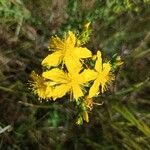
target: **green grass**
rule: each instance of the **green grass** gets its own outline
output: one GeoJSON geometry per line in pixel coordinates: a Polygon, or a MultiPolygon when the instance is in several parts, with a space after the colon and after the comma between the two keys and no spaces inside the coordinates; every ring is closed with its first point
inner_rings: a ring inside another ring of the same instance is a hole
{"type": "Polygon", "coordinates": [[[150,22],[149,24],[150,14],[150,4],[149,0],[142,1],[142,0],[135,1],[131,0],[119,1],[85,0],[81,1],[75,0],[62,1],[42,0],[35,1],[33,0],[0,0],[0,149],[5,150],[23,150],[38,149],[42,150],[55,149],[61,150],[69,149],[82,150],[91,149],[95,150],[99,149],[104,150],[146,150],[150,149],[150,105],[149,88],[150,84],[149,79],[150,73],[149,68],[150,22]],[[80,30],[86,21],[91,21],[93,28],[90,42],[86,46],[90,48],[94,54],[99,49],[103,51],[104,59],[112,59],[113,55],[117,53],[122,56],[124,63],[122,67],[116,72],[117,75],[115,83],[111,86],[109,91],[99,98],[94,101],[98,103],[105,102],[102,106],[95,105],[90,114],[90,122],[78,127],[75,123],[75,119],[77,112],[74,103],[68,101],[66,97],[53,103],[53,101],[40,103],[37,97],[31,91],[27,83],[30,79],[30,74],[32,70],[41,72],[41,61],[48,53],[47,45],[51,36],[55,34],[62,36],[65,31],[72,30],[80,30]]]}

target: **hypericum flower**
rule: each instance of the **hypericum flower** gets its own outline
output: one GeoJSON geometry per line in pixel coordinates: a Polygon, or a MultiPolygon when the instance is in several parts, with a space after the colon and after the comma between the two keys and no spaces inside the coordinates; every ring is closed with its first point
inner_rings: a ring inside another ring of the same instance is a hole
{"type": "Polygon", "coordinates": [[[54,99],[62,97],[67,93],[70,92],[74,99],[78,100],[78,98],[84,96],[84,94],[82,90],[83,84],[84,84],[92,79],[94,77],[89,77],[91,76],[93,71],[89,69],[86,70],[81,73],[75,72],[77,71],[66,73],[61,70],[57,68],[55,68],[49,71],[44,72],[43,75],[44,78],[49,79],[53,81],[59,85],[55,86],[53,93],[53,97],[54,99]]]}
{"type": "Polygon", "coordinates": [[[46,98],[46,94],[44,93],[46,93],[46,89],[47,87],[45,83],[45,79],[41,76],[40,76],[33,71],[31,74],[31,78],[33,79],[33,83],[31,84],[33,89],[33,92],[39,96],[39,98],[45,99],[46,98]]]}
{"type": "Polygon", "coordinates": [[[91,98],[95,96],[99,91],[99,86],[101,86],[101,92],[103,93],[106,89],[107,82],[108,83],[109,83],[113,80],[113,76],[110,71],[111,71],[111,64],[109,62],[105,63],[102,63],[101,53],[99,50],[97,53],[97,59],[95,65],[95,69],[97,74],[94,82],[89,91],[89,93],[88,97],[91,98]]]}
{"type": "Polygon", "coordinates": [[[31,82],[31,87],[32,85],[33,92],[39,96],[39,99],[44,99],[51,98],[52,96],[52,92],[53,90],[51,86],[49,85],[48,87],[48,84],[45,79],[46,78],[44,78],[41,76],[37,74],[33,71],[31,74],[31,78],[33,79],[33,82],[31,82]]]}
{"type": "Polygon", "coordinates": [[[49,46],[50,50],[53,50],[54,52],[46,57],[42,62],[42,65],[45,66],[50,66],[48,67],[54,66],[58,66],[63,60],[63,64],[65,64],[68,70],[80,70],[82,66],[82,65],[80,61],[81,58],[87,58],[92,56],[91,52],[86,48],[80,47],[76,47],[76,42],[78,41],[74,33],[70,31],[69,31],[66,37],[63,41],[58,37],[53,37],[49,46]]]}

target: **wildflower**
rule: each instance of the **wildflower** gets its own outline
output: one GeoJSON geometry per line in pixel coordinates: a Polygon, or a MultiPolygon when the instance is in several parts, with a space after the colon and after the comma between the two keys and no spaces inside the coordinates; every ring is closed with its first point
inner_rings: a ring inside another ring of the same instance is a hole
{"type": "Polygon", "coordinates": [[[46,81],[45,78],[44,78],[41,76],[37,74],[33,71],[31,74],[31,79],[32,77],[33,81],[31,84],[33,91],[33,92],[39,96],[39,99],[46,99],[52,97],[52,87],[50,85],[48,86],[46,81]]]}
{"type": "Polygon", "coordinates": [[[114,75],[113,77],[112,72],[119,66],[123,63],[120,58],[115,55],[111,61],[106,63],[102,63],[101,53],[99,50],[96,55],[92,55],[91,51],[86,48],[81,46],[89,41],[91,32],[92,31],[90,27],[90,22],[85,24],[82,32],[76,36],[73,32],[69,31],[66,35],[64,39],[60,39],[58,36],[52,37],[51,41],[49,45],[49,49],[52,53],[47,56],[42,62],[42,66],[46,67],[42,73],[42,75],[39,75],[34,72],[31,75],[33,82],[31,83],[34,93],[38,95],[39,99],[47,99],[45,100],[51,99],[55,100],[64,96],[68,93],[70,94],[70,100],[74,99],[78,110],[78,116],[76,124],[82,124],[85,120],[85,122],[89,122],[89,111],[91,111],[94,105],[103,105],[103,103],[94,103],[94,97],[101,92],[102,94],[106,89],[107,85],[114,79],[114,75]],[[82,60],[86,58],[90,59],[82,60]]]}
{"type": "Polygon", "coordinates": [[[33,71],[31,74],[31,78],[33,79],[32,88],[33,88],[33,92],[39,96],[39,98],[45,99],[46,97],[46,93],[45,95],[46,89],[47,86],[46,86],[44,78],[40,76],[33,71]]]}
{"type": "Polygon", "coordinates": [[[67,93],[70,92],[74,99],[78,100],[78,98],[84,96],[84,94],[82,90],[84,84],[92,79],[92,77],[89,77],[92,75],[92,71],[89,69],[90,70],[86,70],[81,73],[75,72],[77,71],[72,71],[68,73],[66,73],[61,70],[57,68],[55,68],[45,72],[44,71],[43,76],[44,78],[49,79],[57,83],[57,87],[56,85],[55,88],[53,92],[53,97],[54,99],[62,97],[67,93]]]}
{"type": "Polygon", "coordinates": [[[87,97],[91,98],[96,95],[99,91],[99,86],[101,86],[101,90],[102,94],[104,92],[106,88],[106,84],[111,82],[113,80],[113,76],[110,71],[111,71],[111,64],[109,62],[105,63],[102,64],[101,52],[99,50],[97,53],[97,59],[95,65],[95,69],[97,74],[94,82],[89,91],[89,96],[87,97]]]}
{"type": "Polygon", "coordinates": [[[73,32],[69,31],[66,38],[62,41],[61,39],[57,37],[53,37],[50,44],[49,48],[53,50],[54,52],[46,57],[42,62],[42,65],[45,66],[50,66],[48,67],[54,66],[58,66],[63,60],[63,64],[65,64],[68,70],[80,70],[82,66],[81,62],[80,61],[81,58],[87,58],[92,56],[91,52],[86,48],[80,47],[76,47],[77,38],[73,32]]]}

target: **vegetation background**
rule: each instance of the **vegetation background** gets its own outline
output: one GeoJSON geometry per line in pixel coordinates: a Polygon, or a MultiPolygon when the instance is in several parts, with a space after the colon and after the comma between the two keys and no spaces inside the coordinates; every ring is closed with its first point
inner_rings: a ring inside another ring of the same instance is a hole
{"type": "Polygon", "coordinates": [[[150,150],[150,99],[149,95],[150,91],[150,84],[149,80],[150,70],[150,14],[150,0],[0,0],[0,149],[5,150],[55,150],[71,150],[69,149],[79,150],[150,150]],[[103,53],[104,59],[112,59],[113,55],[117,53],[123,58],[124,64],[116,73],[117,74],[116,81],[104,95],[96,99],[96,102],[104,102],[103,106],[95,106],[90,115],[90,122],[79,126],[75,124],[76,109],[73,103],[65,99],[54,102],[53,101],[40,103],[35,95],[29,90],[28,80],[30,80],[30,74],[32,70],[39,72],[41,71],[41,61],[48,53],[47,45],[51,36],[55,34],[62,35],[65,31],[72,30],[81,30],[83,25],[89,21],[92,23],[93,30],[90,41],[86,46],[93,50],[94,54],[99,48],[103,53]]]}

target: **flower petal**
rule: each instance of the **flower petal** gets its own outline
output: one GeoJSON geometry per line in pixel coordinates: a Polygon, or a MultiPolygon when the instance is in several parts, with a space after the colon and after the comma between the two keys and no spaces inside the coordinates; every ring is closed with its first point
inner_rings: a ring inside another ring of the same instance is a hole
{"type": "Polygon", "coordinates": [[[94,80],[97,76],[97,72],[96,72],[93,70],[89,69],[85,69],[81,74],[81,82],[84,83],[85,83],[89,81],[94,80]]]}
{"type": "Polygon", "coordinates": [[[70,31],[69,30],[67,37],[65,41],[66,46],[69,47],[74,47],[76,43],[76,37],[74,33],[70,31]]]}
{"type": "Polygon", "coordinates": [[[53,95],[53,88],[52,87],[48,85],[46,89],[46,90],[45,94],[47,98],[51,98],[53,95]]]}
{"type": "Polygon", "coordinates": [[[102,70],[102,63],[101,52],[99,51],[97,51],[97,59],[95,65],[95,70],[99,72],[103,71],[102,70]]]}
{"type": "Polygon", "coordinates": [[[42,76],[47,79],[49,79],[57,83],[57,84],[66,83],[68,82],[68,78],[66,74],[61,70],[57,68],[56,68],[54,69],[53,69],[49,71],[43,72],[42,76]]]}
{"type": "Polygon", "coordinates": [[[96,79],[91,87],[89,91],[89,95],[88,98],[92,98],[93,97],[98,93],[100,84],[99,82],[100,81],[96,79]]]}
{"type": "Polygon", "coordinates": [[[108,63],[104,63],[103,66],[103,71],[100,73],[99,78],[100,83],[101,87],[101,92],[103,93],[106,89],[106,84],[111,82],[113,79],[113,77],[110,72],[111,70],[111,66],[109,62],[108,63]]]}
{"type": "Polygon", "coordinates": [[[80,86],[81,85],[75,84],[72,85],[73,97],[74,99],[78,100],[79,97],[83,96],[83,93],[80,86]]]}
{"type": "Polygon", "coordinates": [[[104,63],[103,66],[103,73],[104,75],[108,75],[111,70],[111,65],[108,61],[107,63],[104,63]]]}
{"type": "Polygon", "coordinates": [[[60,85],[55,87],[53,91],[53,97],[54,101],[55,99],[63,97],[68,91],[69,93],[70,88],[69,84],[62,84],[60,85]]]}
{"type": "Polygon", "coordinates": [[[48,67],[54,66],[58,66],[61,62],[63,57],[61,51],[56,51],[58,52],[55,52],[49,55],[42,61],[42,65],[45,66],[50,66],[48,67]]]}
{"type": "Polygon", "coordinates": [[[67,58],[67,55],[64,59],[64,62],[69,72],[77,72],[77,73],[82,69],[82,65],[78,59],[74,57],[70,57],[68,56],[67,58]]]}
{"type": "Polygon", "coordinates": [[[79,47],[75,47],[73,50],[73,54],[76,55],[73,57],[76,57],[80,59],[81,58],[87,58],[92,57],[92,55],[91,51],[86,48],[79,47]]]}

